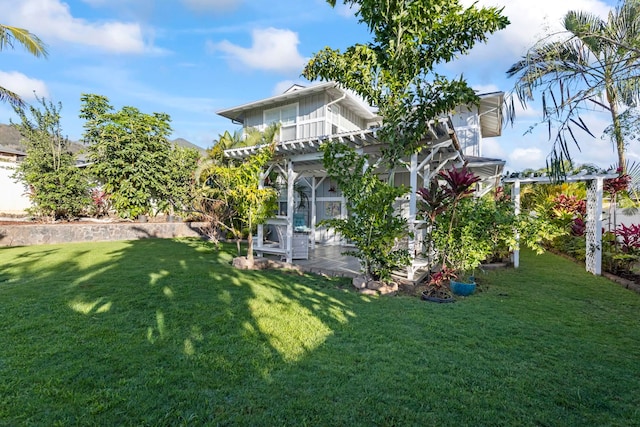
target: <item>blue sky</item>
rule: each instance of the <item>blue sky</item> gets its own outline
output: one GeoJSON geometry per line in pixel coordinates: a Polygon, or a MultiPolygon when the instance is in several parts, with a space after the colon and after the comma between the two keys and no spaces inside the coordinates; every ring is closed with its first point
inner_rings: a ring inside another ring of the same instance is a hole
{"type": "MultiPolygon", "coordinates": [[[[331,7],[322,0],[0,0],[0,16],[3,24],[27,28],[45,41],[49,50],[48,59],[36,59],[20,49],[2,51],[0,66],[0,85],[17,92],[31,102],[34,92],[63,105],[62,131],[75,141],[81,138],[83,121],[78,118],[81,93],[93,93],[107,96],[114,107],[133,106],[144,112],[164,112],[172,117],[173,138],[182,137],[202,147],[210,147],[219,134],[237,129],[230,121],[216,115],[216,111],[280,93],[294,83],[309,84],[299,76],[306,60],[325,46],[340,48],[370,40],[366,29],[345,6],[331,7]]],[[[505,72],[546,31],[557,27],[561,16],[568,10],[585,10],[604,15],[615,4],[615,0],[479,0],[482,5],[503,5],[512,23],[507,29],[493,35],[486,45],[479,45],[471,54],[443,67],[444,72],[452,76],[463,73],[473,87],[481,91],[510,90],[514,82],[506,79],[505,72]]],[[[509,170],[543,166],[551,145],[543,129],[524,135],[528,128],[540,119],[540,112],[535,105],[525,111],[520,111],[516,125],[504,129],[501,137],[484,141],[484,155],[506,159],[509,170]]],[[[582,151],[572,150],[577,161],[609,166],[617,159],[610,142],[583,136],[582,151]]],[[[606,115],[594,113],[586,118],[597,135],[608,124],[606,115]]],[[[7,123],[15,115],[7,105],[0,105],[0,123],[7,123]]],[[[640,150],[630,147],[629,160],[640,160],[640,150]]]]}

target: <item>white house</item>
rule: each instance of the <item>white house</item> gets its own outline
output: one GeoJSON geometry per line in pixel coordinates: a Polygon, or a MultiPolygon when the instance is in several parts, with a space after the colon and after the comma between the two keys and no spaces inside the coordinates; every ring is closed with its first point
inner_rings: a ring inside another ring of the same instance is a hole
{"type": "MultiPolygon", "coordinates": [[[[307,256],[307,245],[339,243],[340,237],[317,225],[323,219],[346,216],[345,202],[339,188],[331,181],[323,167],[319,147],[322,143],[332,141],[346,143],[362,153],[366,153],[375,162],[385,144],[377,138],[377,130],[383,119],[356,95],[332,81],[307,87],[296,85],[279,95],[219,111],[218,114],[245,128],[252,127],[262,131],[273,122],[281,123],[274,160],[264,176],[276,170],[283,177],[287,190],[281,199],[279,213],[267,222],[281,232],[281,244],[277,247],[266,246],[265,239],[266,228],[259,225],[256,246],[257,253],[280,253],[289,261],[307,256]],[[308,203],[300,203],[301,187],[307,193],[308,203]],[[296,234],[298,230],[309,234],[296,234]]],[[[480,191],[488,191],[498,181],[505,162],[501,160],[482,158],[482,138],[501,136],[503,92],[481,94],[479,106],[460,106],[450,115],[431,122],[428,134],[424,138],[420,152],[404,159],[396,170],[381,172],[385,175],[394,172],[394,182],[408,186],[412,189],[401,207],[412,231],[419,231],[422,223],[416,220],[416,190],[424,185],[442,168],[465,163],[481,178],[480,191]]],[[[416,232],[407,244],[414,261],[408,272],[409,279],[420,266],[420,233],[416,232]]],[[[243,159],[259,150],[259,146],[230,149],[224,153],[231,158],[243,159]]]]}

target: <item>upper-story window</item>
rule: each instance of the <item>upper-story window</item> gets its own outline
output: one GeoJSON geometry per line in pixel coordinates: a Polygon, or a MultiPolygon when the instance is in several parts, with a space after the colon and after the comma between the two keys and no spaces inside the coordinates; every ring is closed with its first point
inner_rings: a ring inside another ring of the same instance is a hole
{"type": "Polygon", "coordinates": [[[339,105],[336,104],[328,106],[328,110],[330,119],[331,127],[331,133],[334,134],[341,132],[343,130],[341,124],[341,109],[339,105]]]}
{"type": "Polygon", "coordinates": [[[273,123],[281,122],[280,135],[279,141],[293,140],[297,138],[297,125],[296,127],[298,112],[298,103],[294,104],[291,104],[280,107],[267,110],[264,111],[264,124],[267,125],[273,123]]]}

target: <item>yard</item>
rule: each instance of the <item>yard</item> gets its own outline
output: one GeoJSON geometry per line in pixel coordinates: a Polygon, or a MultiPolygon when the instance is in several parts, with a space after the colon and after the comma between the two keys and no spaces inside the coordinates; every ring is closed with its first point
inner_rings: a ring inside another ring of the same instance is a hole
{"type": "Polygon", "coordinates": [[[141,241],[0,248],[0,425],[519,425],[528,426],[593,425],[640,426],[640,296],[599,277],[586,274],[583,267],[556,255],[522,253],[521,268],[476,275],[487,290],[453,304],[436,304],[405,296],[376,298],[357,295],[345,280],[275,271],[248,272],[231,269],[232,245],[217,249],[203,241],[150,239],[141,241]]]}

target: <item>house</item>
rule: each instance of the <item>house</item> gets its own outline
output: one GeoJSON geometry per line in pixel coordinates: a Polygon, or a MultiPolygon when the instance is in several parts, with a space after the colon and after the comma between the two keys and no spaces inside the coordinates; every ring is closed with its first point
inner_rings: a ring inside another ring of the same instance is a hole
{"type": "Polygon", "coordinates": [[[27,195],[27,189],[25,185],[15,180],[13,176],[19,163],[26,157],[26,153],[10,148],[0,146],[0,216],[9,215],[24,215],[25,211],[30,207],[30,201],[27,195]]]}
{"type": "Polygon", "coordinates": [[[0,161],[17,162],[21,161],[25,158],[27,154],[22,151],[13,149],[8,147],[0,146],[0,161]]]}
{"type": "MultiPolygon", "coordinates": [[[[264,173],[264,178],[276,170],[288,189],[280,202],[279,213],[266,223],[272,227],[259,226],[255,250],[259,253],[280,253],[289,261],[306,256],[306,243],[313,249],[317,243],[324,244],[345,243],[330,231],[317,225],[323,219],[347,216],[344,198],[335,184],[327,175],[323,167],[319,148],[322,143],[332,141],[346,143],[362,153],[366,153],[375,162],[385,144],[377,138],[377,130],[383,119],[355,94],[342,88],[335,82],[328,82],[306,87],[296,85],[279,95],[219,111],[218,114],[245,128],[252,127],[262,131],[273,122],[281,123],[273,163],[264,173]],[[281,244],[277,248],[265,245],[265,234],[270,228],[279,231],[281,244]]],[[[481,178],[480,193],[488,192],[500,178],[505,161],[482,157],[482,138],[501,136],[503,92],[481,94],[479,106],[460,106],[449,116],[431,122],[420,152],[406,158],[396,170],[380,172],[383,176],[394,172],[394,182],[411,187],[407,200],[401,201],[400,208],[408,220],[413,237],[407,243],[414,261],[407,274],[410,279],[420,266],[422,223],[416,219],[417,204],[416,190],[424,185],[443,168],[464,163],[481,178]]],[[[251,146],[225,150],[225,156],[242,160],[256,152],[261,147],[251,146]]]]}

